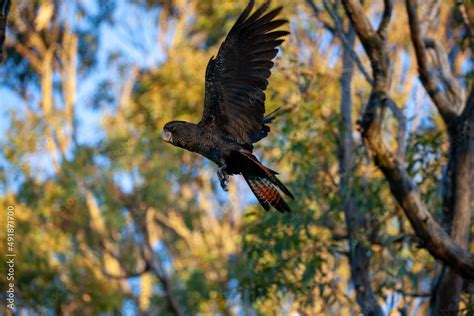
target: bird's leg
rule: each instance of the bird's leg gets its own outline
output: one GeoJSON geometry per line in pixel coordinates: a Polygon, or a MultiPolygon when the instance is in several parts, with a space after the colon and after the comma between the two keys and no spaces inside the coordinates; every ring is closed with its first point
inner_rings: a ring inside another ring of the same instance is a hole
{"type": "Polygon", "coordinates": [[[224,191],[228,191],[228,184],[230,176],[229,175],[225,170],[225,169],[227,166],[225,164],[218,168],[217,173],[220,183],[221,186],[224,191]]]}

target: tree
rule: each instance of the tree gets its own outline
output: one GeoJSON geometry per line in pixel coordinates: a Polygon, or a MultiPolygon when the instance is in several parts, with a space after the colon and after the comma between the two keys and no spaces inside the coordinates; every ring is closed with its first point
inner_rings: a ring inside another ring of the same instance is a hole
{"type": "Polygon", "coordinates": [[[359,1],[343,0],[346,13],[350,19],[371,61],[374,80],[374,87],[364,112],[361,124],[363,138],[376,164],[384,174],[390,185],[391,191],[405,212],[417,235],[431,254],[449,266],[446,273],[441,276],[439,286],[436,290],[432,310],[433,314],[457,314],[463,278],[472,279],[474,268],[474,255],[466,249],[469,237],[473,168],[472,116],[474,104],[474,89],[469,94],[468,101],[464,104],[462,89],[453,77],[447,63],[447,57],[440,44],[433,40],[423,38],[415,0],[406,2],[410,25],[411,37],[414,45],[422,83],[439,111],[446,125],[450,143],[450,151],[447,172],[445,176],[444,211],[449,216],[448,232],[437,222],[421,199],[417,189],[404,167],[403,161],[387,148],[381,133],[381,125],[383,121],[383,110],[393,101],[389,95],[389,73],[390,63],[386,42],[387,30],[392,14],[392,1],[384,1],[385,7],[379,27],[375,30],[367,18],[359,1]],[[436,51],[435,65],[428,60],[427,44],[436,51]],[[431,67],[437,67],[441,78],[436,78],[431,67]]]}

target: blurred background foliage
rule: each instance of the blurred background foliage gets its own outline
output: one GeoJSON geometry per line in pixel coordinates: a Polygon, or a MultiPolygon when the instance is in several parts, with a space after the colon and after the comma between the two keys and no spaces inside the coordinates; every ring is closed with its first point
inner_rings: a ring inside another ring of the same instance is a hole
{"type": "MultiPolygon", "coordinates": [[[[270,136],[257,145],[256,154],[278,171],[295,194],[292,214],[264,213],[240,177],[233,178],[228,195],[219,188],[214,166],[196,155],[164,144],[160,138],[162,125],[172,119],[198,121],[202,111],[205,66],[245,5],[241,1],[145,0],[37,0],[12,3],[6,46],[6,61],[0,68],[1,141],[0,172],[0,209],[15,205],[17,246],[17,303],[22,312],[89,315],[99,314],[188,315],[354,315],[360,313],[350,275],[347,236],[340,195],[338,166],[341,145],[340,76],[343,71],[341,42],[327,26],[334,22],[323,9],[317,17],[306,1],[289,0],[273,1],[283,6],[292,33],[280,51],[267,93],[267,112],[281,106],[287,111],[274,122],[270,136]]],[[[419,248],[417,239],[379,171],[375,168],[361,142],[356,123],[371,88],[357,69],[353,82],[353,167],[350,180],[356,204],[369,218],[370,231],[356,232],[370,253],[374,293],[385,314],[415,315],[427,310],[431,283],[437,264],[427,251],[419,248]]],[[[389,37],[393,57],[392,92],[407,118],[405,147],[407,168],[421,188],[425,202],[441,216],[440,180],[447,150],[442,124],[418,80],[409,40],[406,16],[402,3],[396,2],[389,37]]],[[[456,34],[455,1],[441,1],[439,32],[448,48],[464,45],[456,34]]],[[[460,49],[452,56],[456,74],[465,83],[473,79],[469,55],[460,49]]],[[[395,145],[398,123],[389,112],[386,121],[387,141],[395,145]]],[[[381,2],[366,1],[367,11],[376,19],[382,11],[381,2]]],[[[0,230],[0,252],[5,252],[5,229],[0,230]]],[[[355,47],[365,66],[369,64],[358,42],[355,47]]],[[[6,279],[0,278],[0,288],[5,288],[6,279]]],[[[0,265],[0,274],[5,275],[5,265],[0,265]]]]}

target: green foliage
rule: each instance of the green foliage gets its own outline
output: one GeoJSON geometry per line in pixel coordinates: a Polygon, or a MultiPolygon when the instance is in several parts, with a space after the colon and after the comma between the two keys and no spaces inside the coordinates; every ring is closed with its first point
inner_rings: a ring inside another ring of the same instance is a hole
{"type": "Polygon", "coordinates": [[[427,204],[431,209],[437,211],[440,215],[442,200],[442,189],[440,185],[443,171],[442,168],[447,164],[447,151],[443,150],[443,146],[446,142],[443,132],[437,128],[433,128],[420,132],[413,132],[408,142],[407,157],[407,170],[413,177],[418,186],[422,189],[423,194],[423,198],[427,204]]]}

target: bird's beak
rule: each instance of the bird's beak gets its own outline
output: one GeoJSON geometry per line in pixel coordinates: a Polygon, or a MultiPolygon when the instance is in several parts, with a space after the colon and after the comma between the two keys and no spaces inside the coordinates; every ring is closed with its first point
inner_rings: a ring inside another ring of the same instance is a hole
{"type": "Polygon", "coordinates": [[[162,132],[162,139],[166,142],[171,143],[172,141],[172,133],[169,131],[165,129],[162,132]]]}

